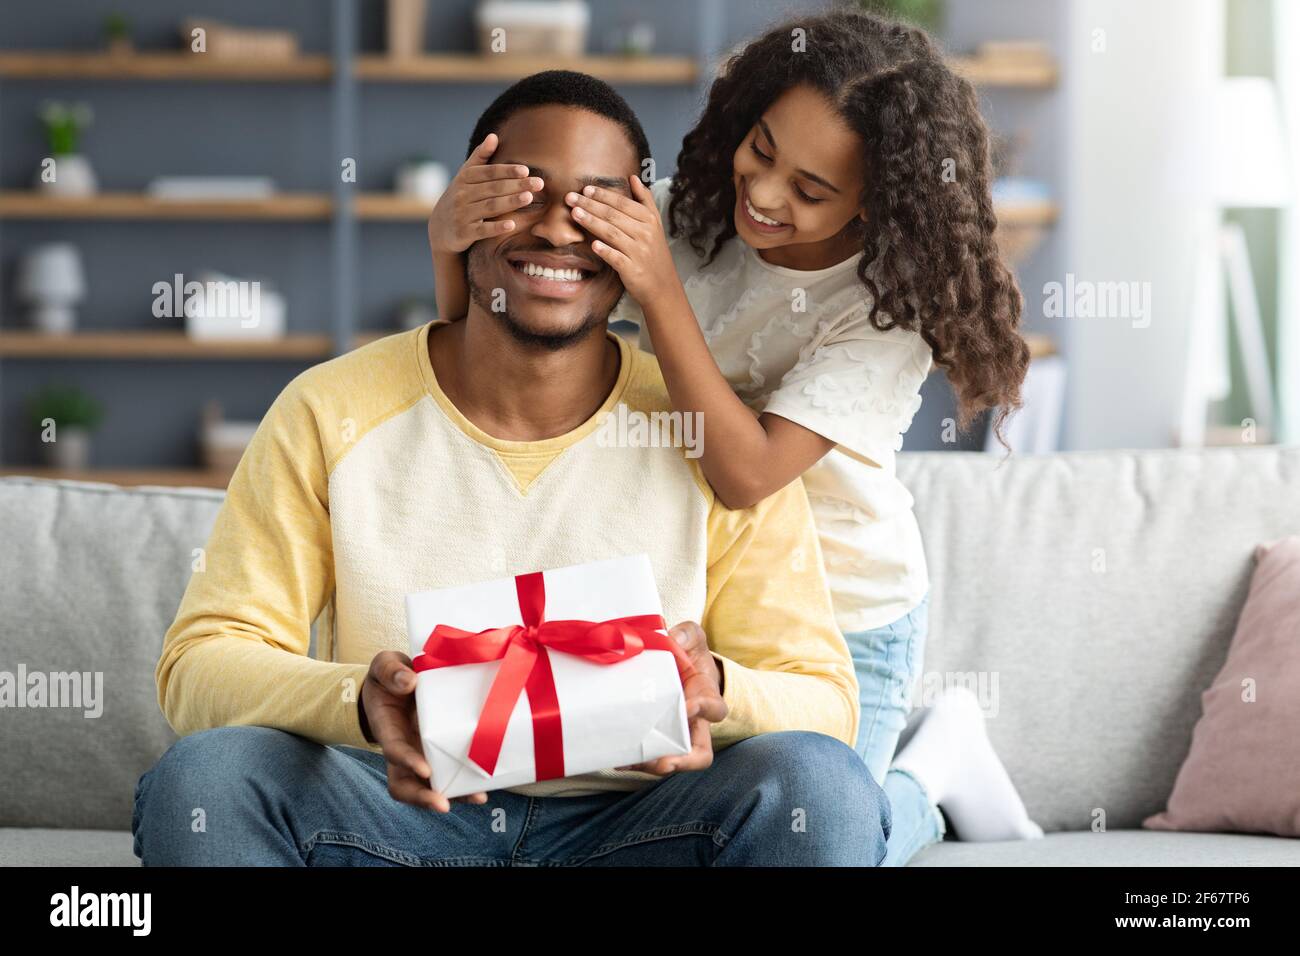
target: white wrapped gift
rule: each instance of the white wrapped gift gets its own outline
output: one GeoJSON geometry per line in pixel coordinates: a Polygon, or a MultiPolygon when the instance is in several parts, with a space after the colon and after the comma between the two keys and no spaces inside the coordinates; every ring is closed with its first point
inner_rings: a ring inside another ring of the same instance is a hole
{"type": "Polygon", "coordinates": [[[649,643],[670,641],[662,627],[662,609],[649,558],[642,554],[410,595],[406,599],[408,631],[418,674],[416,701],[423,750],[432,770],[432,787],[449,797],[533,783],[539,779],[537,752],[542,752],[542,779],[581,774],[690,752],[690,741],[678,661],[671,650],[652,648],[649,643]],[[447,663],[472,635],[494,631],[486,640],[502,650],[511,642],[524,645],[513,652],[521,662],[532,659],[525,647],[533,647],[521,603],[536,599],[539,583],[544,589],[544,624],[538,634],[543,646],[528,671],[539,684],[538,701],[531,701],[527,689],[520,690],[509,715],[494,764],[480,765],[469,753],[490,693],[503,663],[500,657],[479,663],[447,663]],[[602,664],[546,643],[556,638],[623,646],[629,635],[632,645],[645,640],[646,646],[632,657],[606,652],[615,661],[602,664]],[[591,629],[582,625],[555,625],[565,621],[598,624],[645,615],[657,620],[591,629]],[[552,717],[535,740],[533,704],[552,717]],[[548,663],[559,713],[546,705],[549,698],[544,672],[548,663]],[[425,654],[436,627],[442,641],[433,655],[425,654]],[[424,669],[432,656],[444,665],[424,669]]]}

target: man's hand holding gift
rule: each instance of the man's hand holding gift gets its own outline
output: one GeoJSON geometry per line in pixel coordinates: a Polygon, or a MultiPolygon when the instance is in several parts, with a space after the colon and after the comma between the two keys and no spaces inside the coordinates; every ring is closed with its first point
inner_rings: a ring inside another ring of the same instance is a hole
{"type": "Polygon", "coordinates": [[[450,811],[452,802],[483,804],[487,801],[487,794],[482,792],[449,799],[430,787],[431,770],[422,752],[414,692],[417,684],[417,676],[407,655],[394,651],[382,651],[374,657],[360,694],[359,709],[362,728],[367,739],[382,746],[387,765],[388,788],[391,795],[399,801],[445,813],[450,811]]]}
{"type": "MultiPolygon", "coordinates": [[[[407,655],[390,650],[376,654],[362,688],[359,704],[361,726],[367,739],[381,746],[386,761],[389,793],[399,801],[445,813],[450,811],[452,802],[481,804],[487,801],[487,793],[481,792],[448,799],[431,787],[431,769],[422,751],[414,693],[418,678],[407,655]]],[[[667,776],[673,772],[708,769],[713,759],[710,725],[726,718],[727,706],[722,697],[722,674],[702,628],[696,622],[684,622],[669,630],[669,637],[677,642],[690,660],[693,671],[683,674],[683,689],[692,750],[687,754],[667,756],[648,762],[616,768],[667,776]]]]}
{"type": "Polygon", "coordinates": [[[634,770],[660,775],[666,775],[677,771],[706,769],[711,766],[713,758],[710,724],[724,720],[728,709],[722,697],[722,672],[708,646],[707,637],[699,624],[694,622],[683,622],[672,628],[668,633],[682,648],[690,659],[695,672],[684,677],[683,688],[690,730],[691,750],[689,754],[678,756],[665,756],[649,762],[616,768],[622,770],[634,770]]]}

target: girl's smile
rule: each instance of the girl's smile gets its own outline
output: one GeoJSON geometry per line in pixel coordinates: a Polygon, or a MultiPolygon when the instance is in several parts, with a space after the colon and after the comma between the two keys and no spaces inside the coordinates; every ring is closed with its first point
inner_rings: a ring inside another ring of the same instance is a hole
{"type": "Polygon", "coordinates": [[[737,215],[746,217],[750,228],[758,232],[770,235],[774,235],[793,228],[791,224],[777,220],[763,214],[756,209],[749,197],[745,182],[742,178],[738,192],[738,206],[737,215]]]}

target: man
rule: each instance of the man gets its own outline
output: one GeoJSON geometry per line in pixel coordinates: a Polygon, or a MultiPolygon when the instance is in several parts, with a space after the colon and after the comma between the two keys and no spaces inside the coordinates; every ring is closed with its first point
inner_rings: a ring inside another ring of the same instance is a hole
{"type": "Polygon", "coordinates": [[[206,570],[193,575],[157,666],[160,705],[181,738],[138,783],[134,828],[136,853],[147,864],[875,865],[884,857],[889,805],[852,748],[858,725],[857,688],[848,651],[834,623],[805,493],[798,481],[750,510],[727,511],[679,447],[609,447],[595,432],[621,404],[646,414],[671,408],[656,364],[605,329],[623,289],[570,217],[563,195],[593,181],[625,187],[649,152],[644,133],[624,101],[605,84],[577,73],[547,73],[522,80],[491,105],[479,125],[499,132],[501,160],[529,166],[546,184],[509,233],[477,242],[468,253],[472,303],[467,319],[395,335],[302,373],[276,399],[236,471],[206,551],[206,570]],[[696,670],[684,687],[693,746],[689,755],[448,801],[430,788],[416,728],[403,601],[404,594],[639,552],[650,555],[667,618],[696,670]],[[310,624],[320,616],[317,656],[307,657],[310,624]]]}

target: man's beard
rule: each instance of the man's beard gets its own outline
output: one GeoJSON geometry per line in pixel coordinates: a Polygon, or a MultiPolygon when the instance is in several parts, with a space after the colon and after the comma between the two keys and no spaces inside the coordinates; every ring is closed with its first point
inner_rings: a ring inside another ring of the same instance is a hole
{"type": "Polygon", "coordinates": [[[482,271],[482,255],[476,255],[472,246],[468,258],[467,278],[472,301],[486,313],[494,317],[513,338],[525,346],[553,351],[559,351],[577,344],[588,336],[593,330],[606,322],[608,313],[602,315],[595,312],[588,312],[577,326],[567,331],[551,333],[534,331],[523,324],[508,302],[504,311],[497,310],[494,306],[492,291],[483,282],[477,281],[482,271]]]}

